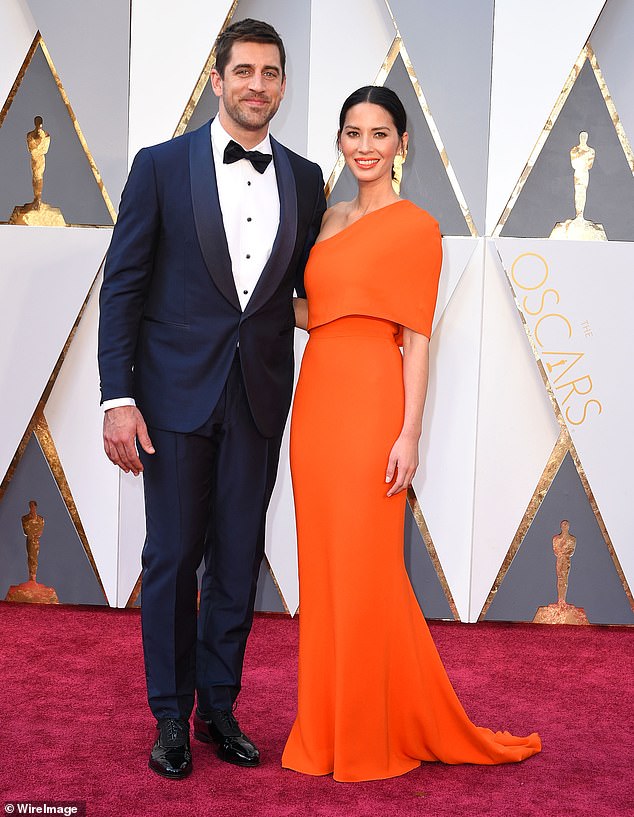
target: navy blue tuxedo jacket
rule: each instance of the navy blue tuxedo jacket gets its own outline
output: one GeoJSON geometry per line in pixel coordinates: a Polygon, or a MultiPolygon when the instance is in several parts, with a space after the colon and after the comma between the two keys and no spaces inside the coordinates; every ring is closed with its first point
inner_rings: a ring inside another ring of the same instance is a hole
{"type": "Polygon", "coordinates": [[[224,387],[238,344],[243,377],[252,414],[259,431],[268,438],[283,431],[292,393],[294,318],[292,296],[294,287],[303,294],[303,269],[326,207],[320,168],[271,139],[280,203],[280,226],[268,261],[243,313],[237,296],[219,202],[208,122],[197,130],[156,146],[142,149],[135,158],[123,193],[118,217],[106,261],[100,299],[99,358],[102,401],[125,396],[134,397],[148,425],[172,431],[191,432],[207,421],[224,387]]]}

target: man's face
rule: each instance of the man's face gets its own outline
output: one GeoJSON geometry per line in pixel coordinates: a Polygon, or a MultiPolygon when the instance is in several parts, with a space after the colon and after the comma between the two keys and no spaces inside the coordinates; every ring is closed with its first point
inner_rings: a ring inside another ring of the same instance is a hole
{"type": "Polygon", "coordinates": [[[283,97],[285,88],[285,78],[282,73],[279,50],[275,44],[251,42],[238,42],[233,45],[223,78],[214,68],[211,74],[212,90],[220,99],[220,110],[221,122],[229,132],[245,133],[263,138],[268,123],[276,113],[283,97]]]}

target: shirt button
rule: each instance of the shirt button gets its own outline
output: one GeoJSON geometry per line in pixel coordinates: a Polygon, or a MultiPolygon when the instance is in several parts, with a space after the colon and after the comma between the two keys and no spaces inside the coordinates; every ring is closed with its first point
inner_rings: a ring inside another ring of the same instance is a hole
{"type": "Polygon", "coordinates": [[[247,186],[251,186],[251,181],[247,181],[247,186]]]}
{"type": "Polygon", "coordinates": [[[248,294],[248,290],[244,289],[246,290],[243,290],[243,294],[245,295],[248,294]]]}
{"type": "Polygon", "coordinates": [[[249,259],[251,258],[251,255],[250,254],[246,254],[246,258],[249,259]]]}
{"type": "Polygon", "coordinates": [[[252,218],[251,217],[247,217],[247,222],[251,222],[252,220],[252,218]]]}

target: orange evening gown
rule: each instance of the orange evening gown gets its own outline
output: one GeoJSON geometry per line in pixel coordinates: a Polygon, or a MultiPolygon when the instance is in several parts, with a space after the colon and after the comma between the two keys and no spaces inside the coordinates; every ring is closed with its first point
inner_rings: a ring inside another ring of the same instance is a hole
{"type": "Polygon", "coordinates": [[[401,325],[430,336],[441,262],[441,241],[437,223],[415,204],[402,200],[369,214],[313,248],[306,270],[310,333],[294,401],[291,431],[291,459],[299,548],[300,618],[298,714],[283,754],[282,766],[312,775],[333,774],[337,781],[373,780],[400,775],[427,761],[486,764],[520,761],[541,750],[538,734],[523,738],[474,726],[466,715],[448,679],[411,586],[404,564],[405,491],[387,499],[384,479],[389,452],[401,429],[404,409],[402,358],[398,344],[401,325]]]}

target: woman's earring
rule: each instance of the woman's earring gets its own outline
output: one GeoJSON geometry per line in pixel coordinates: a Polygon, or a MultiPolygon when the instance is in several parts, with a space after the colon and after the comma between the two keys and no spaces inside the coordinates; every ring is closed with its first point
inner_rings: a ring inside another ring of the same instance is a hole
{"type": "Polygon", "coordinates": [[[400,190],[403,170],[402,167],[406,159],[407,153],[406,147],[394,157],[393,163],[392,182],[393,188],[397,195],[400,195],[400,190]]]}

